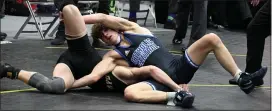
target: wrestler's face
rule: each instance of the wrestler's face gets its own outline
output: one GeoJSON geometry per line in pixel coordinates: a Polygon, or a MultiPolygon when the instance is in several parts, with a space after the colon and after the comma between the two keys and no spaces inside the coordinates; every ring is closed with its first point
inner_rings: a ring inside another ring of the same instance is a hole
{"type": "Polygon", "coordinates": [[[109,45],[116,45],[117,43],[118,36],[118,32],[114,30],[110,29],[105,29],[102,31],[102,35],[101,40],[104,42],[109,45]]]}

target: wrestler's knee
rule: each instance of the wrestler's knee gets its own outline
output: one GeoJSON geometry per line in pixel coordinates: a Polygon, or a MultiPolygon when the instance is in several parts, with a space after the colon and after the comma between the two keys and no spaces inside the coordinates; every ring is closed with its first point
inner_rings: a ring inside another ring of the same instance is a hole
{"type": "Polygon", "coordinates": [[[51,79],[50,79],[39,73],[35,73],[30,79],[28,84],[33,87],[37,88],[38,90],[42,92],[47,93],[61,94],[65,93],[65,83],[63,79],[58,77],[54,77],[51,79]]]}
{"type": "Polygon", "coordinates": [[[63,79],[58,77],[53,77],[52,79],[48,79],[50,80],[46,83],[39,84],[41,85],[36,88],[42,92],[49,93],[57,94],[61,94],[65,93],[65,84],[63,79]]]}
{"type": "Polygon", "coordinates": [[[137,83],[129,86],[124,90],[124,98],[128,101],[139,102],[143,102],[147,95],[146,96],[144,92],[146,91],[150,91],[154,89],[151,86],[145,82],[139,82],[141,83],[137,83]]]}
{"type": "Polygon", "coordinates": [[[78,8],[74,5],[69,4],[69,5],[64,6],[62,10],[62,12],[63,14],[68,13],[70,13],[73,9],[77,9],[78,8]]]}
{"type": "Polygon", "coordinates": [[[134,88],[133,86],[128,86],[124,91],[124,98],[128,101],[137,101],[138,100],[137,93],[138,92],[140,91],[136,89],[138,88],[134,88]]]}
{"type": "Polygon", "coordinates": [[[222,42],[220,38],[219,39],[219,35],[218,37],[217,35],[213,33],[210,33],[206,35],[205,38],[206,43],[211,47],[213,47],[213,48],[218,46],[218,45],[222,44],[222,42]]]}
{"type": "Polygon", "coordinates": [[[151,90],[153,89],[148,87],[151,87],[147,84],[143,82],[139,82],[141,83],[134,84],[127,87],[124,91],[124,98],[128,101],[138,102],[142,102],[143,99],[145,95],[141,95],[144,94],[141,92],[143,92],[150,89],[151,90]]]}

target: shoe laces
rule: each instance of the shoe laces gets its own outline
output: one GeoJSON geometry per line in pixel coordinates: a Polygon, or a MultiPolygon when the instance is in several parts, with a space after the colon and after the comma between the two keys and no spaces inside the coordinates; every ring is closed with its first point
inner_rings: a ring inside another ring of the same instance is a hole
{"type": "Polygon", "coordinates": [[[177,100],[178,98],[181,102],[186,95],[191,95],[192,97],[192,93],[185,91],[181,91],[181,90],[177,92],[176,96],[177,100]]]}
{"type": "Polygon", "coordinates": [[[246,86],[252,84],[251,78],[253,77],[248,73],[244,72],[242,73],[241,74],[239,80],[238,78],[239,85],[243,85],[246,86]]]}

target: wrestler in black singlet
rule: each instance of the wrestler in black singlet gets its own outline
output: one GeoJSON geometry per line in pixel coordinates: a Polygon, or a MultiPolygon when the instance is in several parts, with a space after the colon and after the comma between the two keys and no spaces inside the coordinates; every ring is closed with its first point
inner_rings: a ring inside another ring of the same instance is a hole
{"type": "MultiPolygon", "coordinates": [[[[149,35],[136,34],[128,33],[124,33],[124,37],[131,45],[128,47],[121,46],[117,43],[115,51],[119,53],[130,65],[131,66],[135,66],[139,67],[149,65],[153,65],[158,67],[167,73],[171,78],[174,81],[179,84],[184,83],[188,83],[192,78],[194,74],[197,70],[199,66],[193,63],[187,54],[187,51],[182,57],[178,56],[178,57],[171,54],[162,44],[159,40],[159,39],[153,36],[149,35]]],[[[147,81],[153,88],[154,89],[161,90],[165,91],[170,89],[153,80],[149,80],[147,81]]]]}
{"type": "MultiPolygon", "coordinates": [[[[89,39],[87,35],[83,37],[78,39],[72,40],[67,40],[68,48],[64,53],[62,53],[57,62],[58,63],[63,63],[67,65],[70,69],[72,72],[75,79],[78,79],[82,77],[91,73],[94,68],[102,59],[102,57],[98,54],[97,50],[92,47],[90,43],[89,39]]],[[[124,83],[120,81],[116,78],[110,73],[103,77],[90,87],[96,91],[122,91],[126,85],[124,85],[124,83]]]]}

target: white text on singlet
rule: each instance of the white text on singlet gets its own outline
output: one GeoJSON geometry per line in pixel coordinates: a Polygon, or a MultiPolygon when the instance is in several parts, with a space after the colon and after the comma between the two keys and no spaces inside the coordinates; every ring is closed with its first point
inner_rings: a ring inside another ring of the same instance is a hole
{"type": "Polygon", "coordinates": [[[149,56],[152,53],[159,48],[161,48],[153,42],[150,38],[146,38],[148,39],[143,40],[138,47],[133,53],[131,58],[131,62],[136,65],[141,66],[143,66],[146,60],[149,56]]]}

